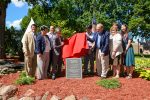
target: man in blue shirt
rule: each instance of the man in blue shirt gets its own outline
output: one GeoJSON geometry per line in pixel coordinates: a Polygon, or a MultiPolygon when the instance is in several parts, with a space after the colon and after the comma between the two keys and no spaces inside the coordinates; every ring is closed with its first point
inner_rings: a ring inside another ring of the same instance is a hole
{"type": "Polygon", "coordinates": [[[96,57],[96,63],[98,77],[99,76],[103,78],[106,78],[109,66],[109,54],[108,56],[109,52],[109,32],[105,31],[104,28],[103,24],[99,23],[98,25],[97,23],[96,29],[96,33],[94,35],[93,40],[95,41],[96,57]]]}

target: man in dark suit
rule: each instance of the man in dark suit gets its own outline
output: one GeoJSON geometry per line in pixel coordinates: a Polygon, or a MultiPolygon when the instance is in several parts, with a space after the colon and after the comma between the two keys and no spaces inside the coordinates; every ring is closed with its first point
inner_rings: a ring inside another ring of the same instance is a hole
{"type": "Polygon", "coordinates": [[[106,78],[109,66],[109,54],[108,56],[109,52],[109,32],[105,31],[104,28],[103,24],[99,23],[98,25],[97,23],[96,29],[96,33],[94,35],[93,39],[95,42],[96,58],[96,63],[98,77],[99,76],[103,78],[106,78]]]}
{"type": "Polygon", "coordinates": [[[95,42],[88,41],[88,39],[92,39],[94,35],[94,33],[92,31],[92,25],[88,25],[86,28],[86,32],[88,47],[88,52],[84,57],[84,70],[83,74],[86,75],[90,74],[88,75],[94,75],[94,55],[93,48],[95,44],[95,42]],[[90,73],[88,70],[88,65],[90,61],[90,73]]]}

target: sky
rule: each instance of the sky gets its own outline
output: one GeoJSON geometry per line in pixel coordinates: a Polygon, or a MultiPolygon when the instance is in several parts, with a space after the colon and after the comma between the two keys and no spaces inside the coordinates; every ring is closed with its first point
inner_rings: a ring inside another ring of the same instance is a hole
{"type": "Polygon", "coordinates": [[[6,14],[7,14],[6,17],[6,26],[9,27],[13,26],[17,29],[20,29],[20,22],[22,21],[23,17],[27,15],[29,7],[27,3],[25,2],[20,1],[16,0],[11,0],[11,2],[8,6],[6,14]]]}

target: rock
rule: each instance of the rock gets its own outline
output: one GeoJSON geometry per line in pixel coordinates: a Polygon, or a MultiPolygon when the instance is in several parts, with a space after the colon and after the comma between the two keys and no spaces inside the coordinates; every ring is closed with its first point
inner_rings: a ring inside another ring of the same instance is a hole
{"type": "Polygon", "coordinates": [[[36,95],[35,100],[41,100],[42,97],[41,96],[37,96],[36,95]]]}
{"type": "Polygon", "coordinates": [[[24,66],[24,63],[19,62],[21,63],[17,64],[16,64],[7,60],[1,59],[0,60],[0,74],[2,75],[6,74],[13,73],[17,72],[17,70],[21,70],[24,66]]]}
{"type": "Polygon", "coordinates": [[[0,65],[9,64],[10,64],[10,62],[3,59],[0,59],[0,65]]]}
{"type": "Polygon", "coordinates": [[[47,91],[43,96],[41,100],[47,100],[48,94],[49,96],[49,91],[47,91]]]}
{"type": "Polygon", "coordinates": [[[76,100],[76,97],[73,95],[72,95],[65,97],[65,99],[63,100],[76,100]]]}
{"type": "Polygon", "coordinates": [[[23,97],[18,100],[34,100],[34,98],[32,97],[23,97]]]}
{"type": "Polygon", "coordinates": [[[0,89],[0,95],[2,95],[2,97],[7,99],[14,96],[17,91],[18,90],[16,86],[10,85],[7,86],[3,85],[0,89]]]}
{"type": "Polygon", "coordinates": [[[17,96],[15,96],[8,99],[9,100],[18,100],[17,96]]]}
{"type": "Polygon", "coordinates": [[[5,68],[0,69],[0,73],[2,74],[6,74],[13,73],[17,72],[17,70],[13,68],[3,67],[5,68]]]}
{"type": "MultiPolygon", "coordinates": [[[[8,73],[9,68],[5,67],[3,68],[1,68],[0,71],[1,74],[5,74],[8,73]]],[[[1,66],[0,65],[0,67],[1,67],[1,66]]]]}
{"type": "Polygon", "coordinates": [[[28,89],[24,95],[26,97],[28,97],[35,93],[35,91],[31,89],[28,89]]]}
{"type": "Polygon", "coordinates": [[[50,100],[63,100],[61,98],[55,95],[53,95],[50,100]]]}

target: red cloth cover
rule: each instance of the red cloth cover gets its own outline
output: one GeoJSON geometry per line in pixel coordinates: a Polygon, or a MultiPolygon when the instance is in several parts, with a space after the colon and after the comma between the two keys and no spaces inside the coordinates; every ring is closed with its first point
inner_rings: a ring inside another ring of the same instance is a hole
{"type": "Polygon", "coordinates": [[[77,33],[75,34],[71,37],[65,40],[64,41],[64,45],[62,51],[62,57],[63,59],[68,58],[79,58],[87,54],[88,50],[88,46],[85,32],[81,33],[77,33]]]}

